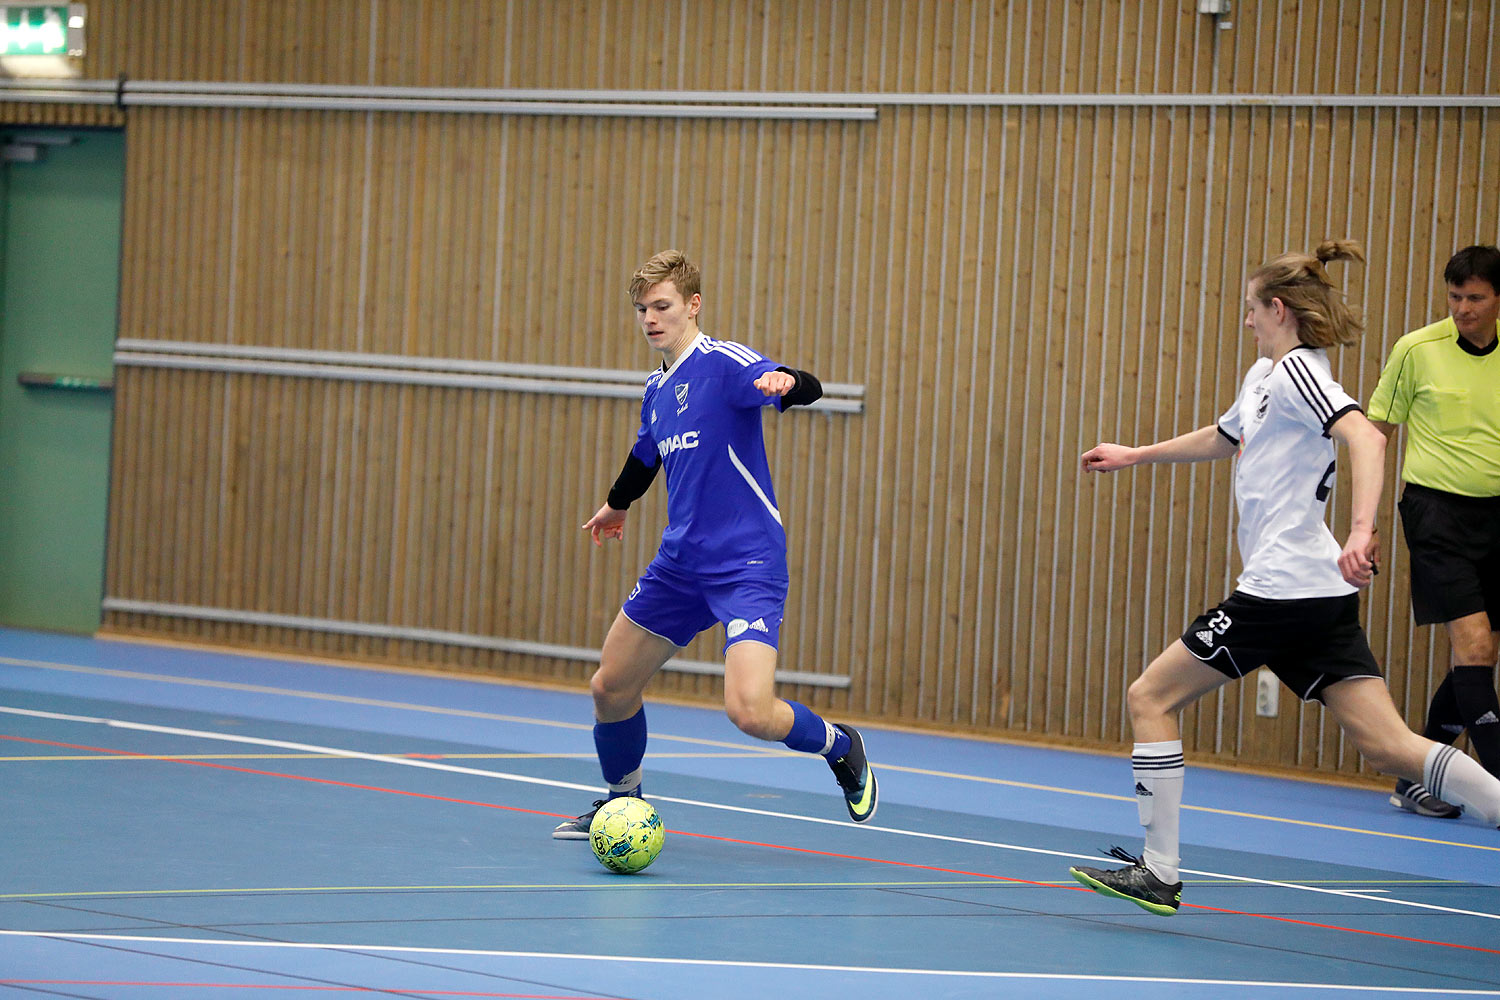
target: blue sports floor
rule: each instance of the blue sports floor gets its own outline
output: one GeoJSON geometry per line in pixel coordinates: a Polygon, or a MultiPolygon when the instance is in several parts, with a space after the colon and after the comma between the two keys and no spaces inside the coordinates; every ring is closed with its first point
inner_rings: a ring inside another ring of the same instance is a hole
{"type": "Polygon", "coordinates": [[[609,875],[583,843],[550,840],[553,824],[588,807],[598,788],[587,695],[438,676],[0,629],[0,995],[103,998],[312,997],[702,998],[1201,997],[1500,996],[1500,833],[1472,821],[1425,820],[1390,809],[1380,792],[1189,767],[1184,817],[1184,910],[1168,920],[1078,888],[1066,868],[1115,843],[1140,849],[1127,759],[865,728],[882,795],[878,816],[864,828],[850,824],[824,764],[743,738],[719,712],[651,703],[646,789],[670,829],[661,858],[641,876],[609,875]]]}

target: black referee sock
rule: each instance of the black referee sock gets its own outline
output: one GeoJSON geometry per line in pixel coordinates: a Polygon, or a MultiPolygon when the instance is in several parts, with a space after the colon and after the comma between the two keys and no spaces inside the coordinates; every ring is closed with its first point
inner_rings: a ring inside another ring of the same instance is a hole
{"type": "Polygon", "coordinates": [[[1464,721],[1455,698],[1453,687],[1453,675],[1451,670],[1444,678],[1431,700],[1424,730],[1422,734],[1427,739],[1450,746],[1462,732],[1464,728],[1464,721]]]}
{"type": "Polygon", "coordinates": [[[1488,665],[1456,665],[1451,673],[1453,695],[1472,744],[1482,766],[1492,774],[1500,776],[1500,701],[1494,685],[1493,668],[1488,665]]]}

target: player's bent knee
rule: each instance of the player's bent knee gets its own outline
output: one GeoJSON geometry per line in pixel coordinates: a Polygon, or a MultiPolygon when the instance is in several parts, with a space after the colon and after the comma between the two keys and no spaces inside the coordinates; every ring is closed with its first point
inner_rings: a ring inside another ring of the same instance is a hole
{"type": "Polygon", "coordinates": [[[779,738],[772,733],[774,720],[773,702],[768,701],[764,704],[733,699],[726,699],[726,713],[732,723],[743,732],[756,738],[769,740],[779,738]]]}
{"type": "Polygon", "coordinates": [[[595,702],[609,699],[612,694],[612,687],[604,671],[600,669],[594,672],[590,679],[590,691],[595,702]]]}
{"type": "Polygon", "coordinates": [[[626,682],[616,673],[602,667],[590,678],[590,691],[597,711],[610,714],[634,705],[641,694],[636,685],[626,682]]]}
{"type": "Polygon", "coordinates": [[[1126,698],[1127,708],[1133,720],[1155,718],[1165,713],[1168,709],[1144,676],[1138,678],[1129,685],[1126,698]]]}

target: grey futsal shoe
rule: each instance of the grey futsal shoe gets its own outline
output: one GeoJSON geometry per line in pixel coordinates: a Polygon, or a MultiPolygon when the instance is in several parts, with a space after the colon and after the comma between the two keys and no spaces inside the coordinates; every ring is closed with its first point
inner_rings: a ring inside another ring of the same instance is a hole
{"type": "Polygon", "coordinates": [[[876,778],[867,761],[862,736],[852,727],[840,723],[835,726],[849,736],[851,747],[841,758],[827,761],[843,792],[850,817],[857,823],[867,822],[875,813],[878,803],[878,788],[876,778]]]}
{"type": "Polygon", "coordinates": [[[1461,807],[1450,804],[1432,794],[1423,784],[1400,779],[1388,801],[1393,806],[1422,816],[1438,818],[1458,818],[1462,811],[1461,807]]]}
{"type": "Polygon", "coordinates": [[[556,826],[552,834],[552,839],[569,840],[588,840],[590,835],[590,827],[593,819],[599,808],[604,804],[606,800],[595,800],[590,810],[573,819],[566,820],[556,826]]]}
{"type": "Polygon", "coordinates": [[[1156,915],[1170,916],[1178,912],[1183,883],[1165,884],[1145,866],[1144,860],[1116,846],[1108,853],[1116,859],[1129,862],[1131,866],[1121,869],[1107,870],[1085,867],[1070,867],[1069,872],[1080,883],[1101,894],[1127,900],[1156,915]]]}

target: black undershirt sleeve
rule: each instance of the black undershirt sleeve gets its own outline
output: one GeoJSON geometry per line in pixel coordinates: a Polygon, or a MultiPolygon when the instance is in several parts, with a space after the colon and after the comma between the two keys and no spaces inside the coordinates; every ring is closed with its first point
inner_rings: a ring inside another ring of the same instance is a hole
{"type": "Polygon", "coordinates": [[[630,504],[644,495],[654,480],[661,466],[659,458],[655,464],[648,466],[632,452],[627,458],[623,468],[609,492],[607,499],[608,505],[617,510],[627,510],[630,504]]]}
{"type": "MultiPolygon", "coordinates": [[[[617,510],[625,510],[635,501],[646,493],[661,468],[660,460],[648,466],[632,453],[628,457],[607,498],[608,505],[617,510]]],[[[791,374],[796,380],[794,387],[781,397],[782,409],[792,406],[811,404],[822,397],[822,385],[815,376],[806,371],[780,366],[777,370],[791,374]]]]}
{"type": "Polygon", "coordinates": [[[779,366],[776,370],[791,374],[796,380],[795,386],[780,398],[782,411],[791,406],[809,405],[819,399],[823,393],[821,384],[815,376],[808,372],[783,366],[779,366]]]}

